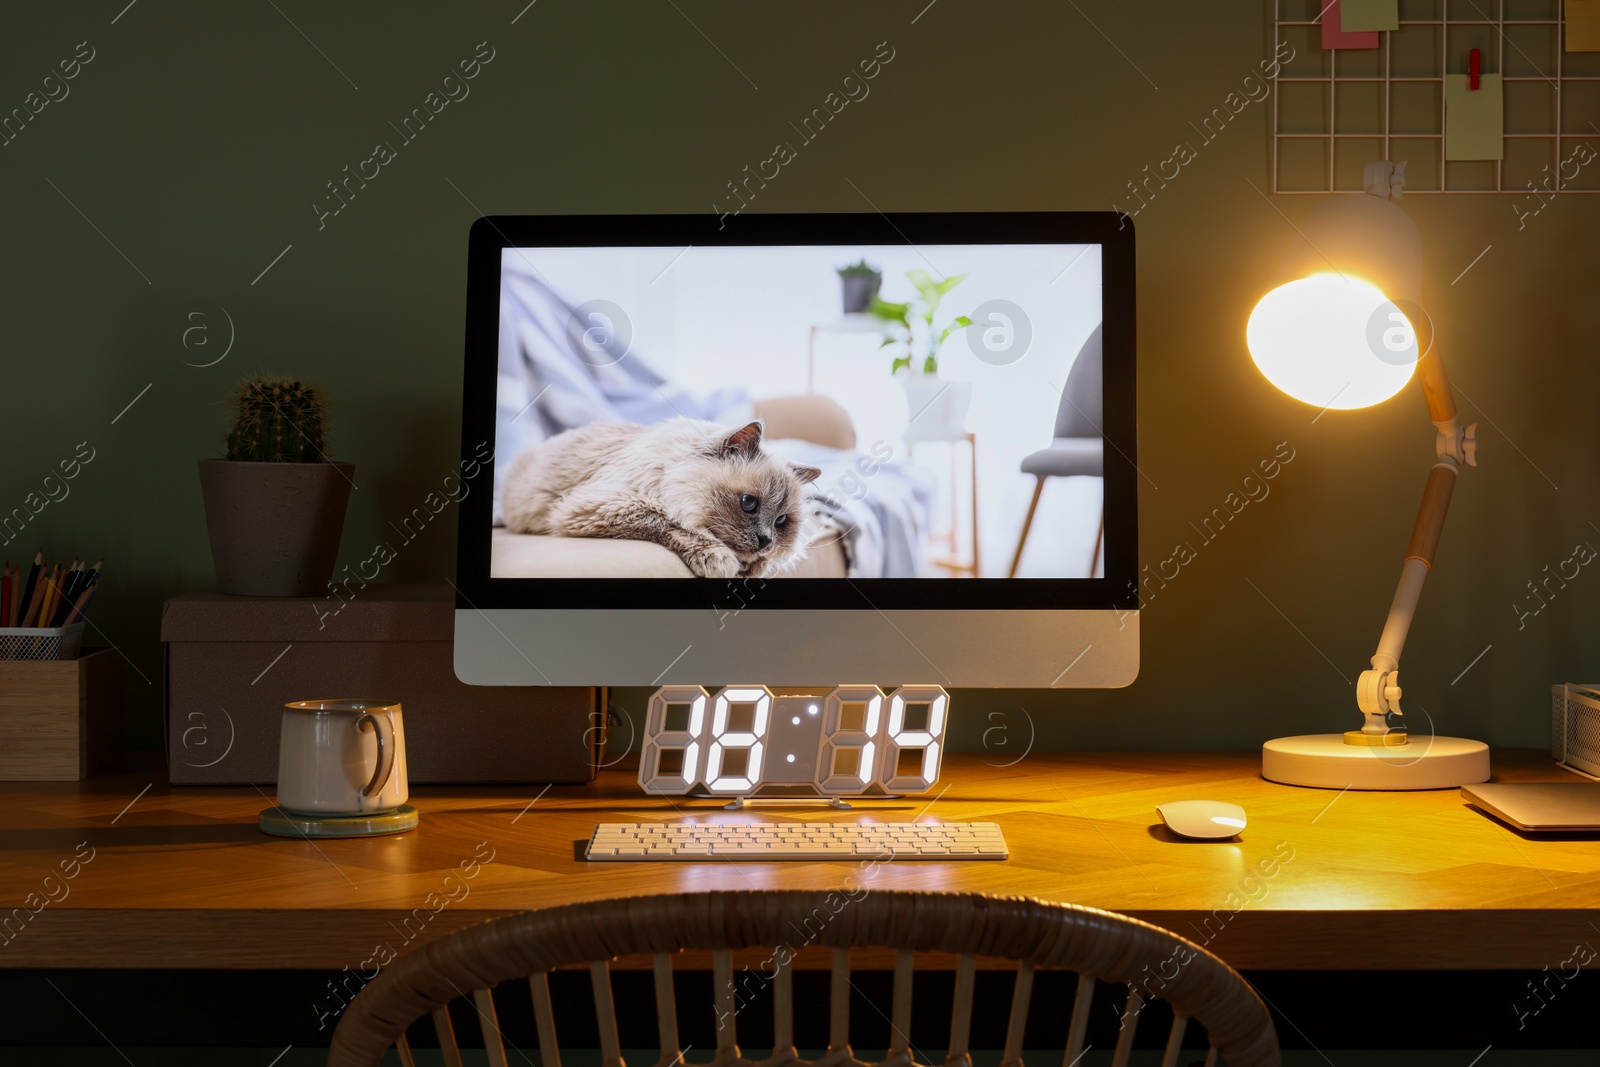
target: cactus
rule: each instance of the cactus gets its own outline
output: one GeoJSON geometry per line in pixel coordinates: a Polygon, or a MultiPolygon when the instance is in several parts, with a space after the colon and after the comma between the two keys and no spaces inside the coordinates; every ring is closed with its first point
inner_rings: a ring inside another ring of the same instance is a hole
{"type": "Polygon", "coordinates": [[[297,379],[262,376],[245,380],[234,397],[235,423],[227,438],[227,460],[239,461],[311,463],[327,461],[324,439],[324,411],[321,390],[297,379]]]}

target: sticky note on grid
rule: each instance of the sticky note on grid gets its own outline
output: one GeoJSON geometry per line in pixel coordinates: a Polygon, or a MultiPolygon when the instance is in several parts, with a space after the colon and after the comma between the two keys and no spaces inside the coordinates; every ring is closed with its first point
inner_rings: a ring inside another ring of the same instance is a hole
{"type": "Polygon", "coordinates": [[[1564,12],[1565,30],[1565,52],[1589,52],[1600,51],[1600,0],[1565,0],[1564,12]]]}
{"type": "Polygon", "coordinates": [[[1340,29],[1347,33],[1370,31],[1389,31],[1398,29],[1398,0],[1340,0],[1340,29]]]}
{"type": "Polygon", "coordinates": [[[1325,0],[1321,9],[1321,47],[1326,50],[1339,49],[1375,49],[1379,47],[1379,40],[1377,31],[1365,32],[1345,32],[1342,28],[1341,6],[1344,0],[1325,0]]]}
{"type": "Polygon", "coordinates": [[[1447,161],[1498,160],[1503,158],[1503,90],[1501,74],[1480,75],[1480,88],[1474,91],[1468,87],[1468,74],[1445,74],[1445,157],[1447,161]]]}

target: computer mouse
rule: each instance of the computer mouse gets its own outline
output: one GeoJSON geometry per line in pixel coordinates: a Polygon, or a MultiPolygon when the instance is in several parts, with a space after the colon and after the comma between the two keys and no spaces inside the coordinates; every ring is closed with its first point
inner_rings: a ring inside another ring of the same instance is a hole
{"type": "Polygon", "coordinates": [[[1180,836],[1195,839],[1227,839],[1240,834],[1246,827],[1246,814],[1243,808],[1232,803],[1204,800],[1184,800],[1158,805],[1156,810],[1168,828],[1180,836]]]}

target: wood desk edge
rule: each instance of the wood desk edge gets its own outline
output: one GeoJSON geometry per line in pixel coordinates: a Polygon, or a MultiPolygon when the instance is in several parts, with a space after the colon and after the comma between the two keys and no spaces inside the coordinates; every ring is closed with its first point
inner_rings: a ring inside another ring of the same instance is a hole
{"type": "MultiPolygon", "coordinates": [[[[468,900],[438,909],[419,931],[408,909],[340,906],[170,907],[85,905],[68,900],[41,909],[16,930],[0,933],[0,967],[275,969],[357,967],[384,944],[401,951],[466,926],[515,912],[499,902],[468,900]]],[[[1123,907],[1122,912],[1173,930],[1245,969],[1336,970],[1538,968],[1566,958],[1576,944],[1599,942],[1600,907],[1572,906],[1553,891],[1531,905],[1452,908],[1358,907],[1324,910],[1266,907],[1224,912],[1189,908],[1123,907]]],[[[10,859],[16,878],[0,879],[0,921],[12,913],[14,899],[35,888],[54,852],[36,846],[5,849],[5,836],[35,832],[18,826],[14,810],[34,802],[42,811],[61,798],[69,809],[106,806],[106,814],[79,815],[48,832],[74,833],[77,826],[102,831],[123,804],[121,789],[135,778],[125,775],[76,783],[9,783],[0,785],[0,872],[10,859]]],[[[1151,790],[1146,779],[1179,781],[1185,774],[1223,789],[1226,779],[1262,793],[1320,807],[1336,799],[1332,793],[1287,790],[1243,775],[1254,754],[1037,753],[1030,773],[1058,775],[1068,769],[1139,776],[1142,790],[1151,790]]],[[[615,771],[594,786],[571,788],[569,820],[608,821],[608,805],[636,803],[616,790],[623,775],[615,771]]],[[[255,794],[250,787],[156,787],[147,799],[174,798],[179,809],[228,802],[233,808],[255,794]]],[[[421,792],[460,803],[464,795],[490,810],[466,813],[476,820],[538,790],[435,787],[421,792]]],[[[1517,780],[1559,780],[1563,774],[1545,755],[1496,752],[1496,763],[1517,780]]],[[[530,888],[531,907],[554,895],[547,884],[530,888]]],[[[639,882],[623,881],[612,896],[639,895],[639,882]]],[[[977,767],[978,755],[953,758],[957,770],[977,767]]],[[[1515,865],[1518,852],[1486,833],[1515,865]]],[[[706,961],[688,952],[681,965],[696,966],[706,961]]],[[[227,857],[230,849],[219,847],[199,854],[227,857]]],[[[1108,788],[1094,799],[1117,798],[1117,788],[1108,788]]],[[[1000,866],[948,864],[942,868],[1000,866]]],[[[965,801],[953,797],[947,811],[965,801]]]]}

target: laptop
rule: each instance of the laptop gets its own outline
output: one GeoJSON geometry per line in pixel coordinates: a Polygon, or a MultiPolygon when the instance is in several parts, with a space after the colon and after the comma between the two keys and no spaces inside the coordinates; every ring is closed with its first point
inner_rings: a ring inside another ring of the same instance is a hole
{"type": "Polygon", "coordinates": [[[1600,782],[1558,782],[1554,783],[1494,783],[1463,786],[1460,791],[1462,797],[1489,814],[1521,830],[1533,832],[1585,831],[1600,830],[1600,782]]]}

